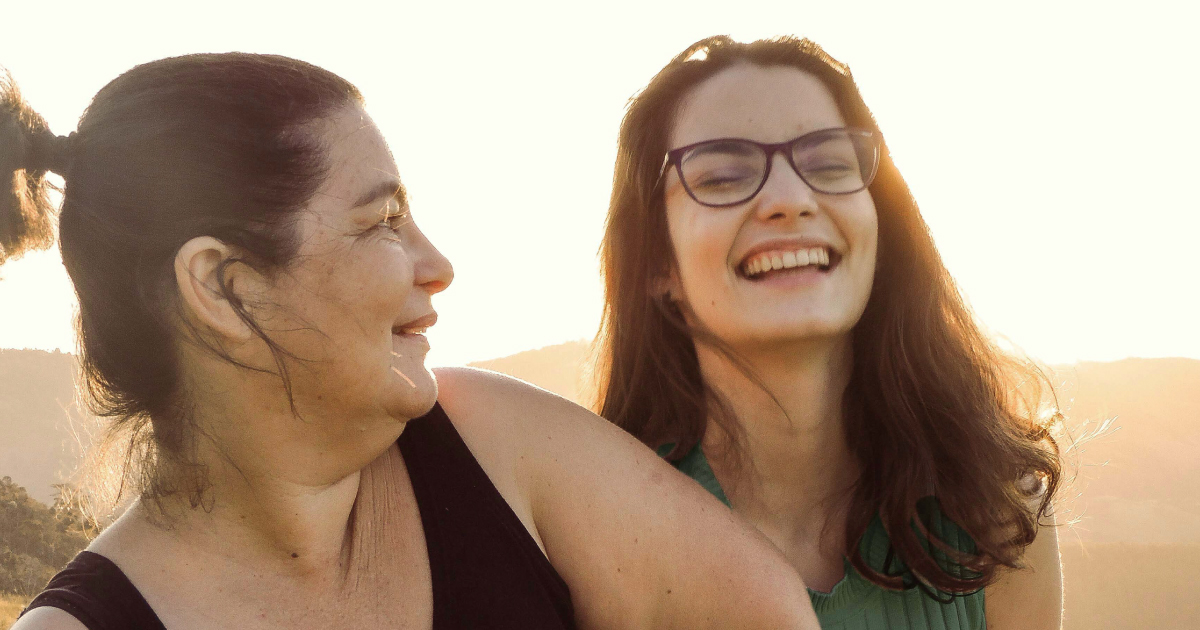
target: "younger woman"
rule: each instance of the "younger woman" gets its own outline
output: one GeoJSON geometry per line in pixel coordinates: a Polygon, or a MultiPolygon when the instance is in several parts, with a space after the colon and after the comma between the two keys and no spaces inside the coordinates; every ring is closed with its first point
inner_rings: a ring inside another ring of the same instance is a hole
{"type": "Polygon", "coordinates": [[[606,305],[600,337],[599,412],[666,456],[769,538],[804,578],[823,628],[1000,628],[1059,628],[1061,595],[1057,543],[1048,512],[1060,470],[1055,444],[1037,418],[1039,372],[1000,353],[979,330],[940,259],[926,225],[847,69],[810,41],[788,38],[744,44],[716,36],[694,44],[669,63],[632,102],[621,128],[613,194],[601,253],[606,305]]]}

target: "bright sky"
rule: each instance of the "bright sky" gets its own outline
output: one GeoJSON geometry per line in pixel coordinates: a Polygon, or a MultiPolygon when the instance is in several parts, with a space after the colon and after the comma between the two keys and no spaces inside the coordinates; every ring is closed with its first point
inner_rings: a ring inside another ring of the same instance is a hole
{"type": "MultiPolygon", "coordinates": [[[[160,2],[41,2],[34,16],[5,11],[0,59],[57,133],[69,133],[91,97],[102,85],[137,63],[181,53],[236,50],[287,54],[328,68],[356,83],[395,153],[420,225],[457,268],[454,285],[434,301],[442,319],[431,332],[431,364],[459,364],[594,335],[601,307],[596,254],[608,197],[618,124],[626,101],[672,56],[701,37],[723,32],[744,40],[781,34],[809,36],[850,66],[927,218],[944,259],[984,324],[1038,358],[1053,362],[1138,356],[1200,356],[1199,203],[1195,190],[1200,166],[1198,11],[1194,3],[1022,2],[705,2],[503,2],[271,3],[207,0],[180,5],[160,2]]],[[[72,348],[73,295],[56,251],[34,254],[0,269],[0,347],[72,348]]]]}

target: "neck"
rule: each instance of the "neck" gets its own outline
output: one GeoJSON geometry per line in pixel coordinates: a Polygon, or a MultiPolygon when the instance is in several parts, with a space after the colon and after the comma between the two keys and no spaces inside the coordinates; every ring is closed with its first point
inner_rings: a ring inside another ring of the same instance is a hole
{"type": "Polygon", "coordinates": [[[197,406],[195,455],[208,483],[202,506],[192,506],[187,497],[169,497],[164,506],[166,531],[195,558],[209,558],[215,567],[228,562],[258,573],[266,572],[297,583],[325,588],[358,580],[380,550],[382,532],[371,526],[380,511],[386,512],[402,493],[384,494],[403,464],[395,441],[405,424],[393,422],[348,434],[330,427],[357,426],[351,417],[338,424],[311,415],[300,421],[286,408],[262,404],[231,407],[239,396],[229,396],[223,403],[212,400],[197,406]]]}
{"type": "Polygon", "coordinates": [[[243,471],[227,462],[207,463],[209,484],[205,504],[194,508],[182,496],[164,505],[170,535],[196,553],[196,557],[217,556],[223,561],[302,581],[328,582],[346,576],[351,558],[353,515],[361,474],[357,472],[323,485],[310,485],[253,471],[243,471]]]}
{"type": "Polygon", "coordinates": [[[842,402],[852,368],[849,338],[814,341],[784,349],[739,350],[738,354],[755,378],[751,378],[717,350],[697,346],[702,376],[725,400],[737,428],[736,445],[711,416],[703,447],[736,510],[764,530],[811,540],[826,539],[840,552],[842,499],[857,478],[858,466],[845,441],[842,402]]]}

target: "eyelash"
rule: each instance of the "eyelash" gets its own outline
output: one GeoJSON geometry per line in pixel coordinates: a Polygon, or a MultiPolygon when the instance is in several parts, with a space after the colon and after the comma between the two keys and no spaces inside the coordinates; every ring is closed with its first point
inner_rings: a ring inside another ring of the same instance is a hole
{"type": "Polygon", "coordinates": [[[408,217],[407,213],[400,213],[402,214],[391,215],[385,218],[378,223],[376,226],[388,229],[392,231],[399,231],[403,224],[397,224],[393,225],[393,221],[408,217]]]}
{"type": "Polygon", "coordinates": [[[387,229],[393,232],[398,232],[404,223],[392,223],[400,219],[406,219],[409,215],[408,210],[400,211],[401,205],[397,199],[390,199],[384,209],[386,216],[375,226],[387,229]]]}

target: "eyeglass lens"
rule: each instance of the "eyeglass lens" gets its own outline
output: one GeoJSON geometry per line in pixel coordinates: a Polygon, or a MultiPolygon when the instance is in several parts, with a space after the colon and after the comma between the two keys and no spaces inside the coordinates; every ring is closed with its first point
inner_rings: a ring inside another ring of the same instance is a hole
{"type": "MultiPolygon", "coordinates": [[[[690,194],[700,203],[717,206],[739,204],[752,198],[762,186],[767,175],[769,158],[763,146],[753,142],[737,139],[708,142],[695,147],[680,156],[679,171],[690,194]]],[[[861,190],[868,185],[874,173],[876,161],[875,142],[871,134],[842,129],[811,133],[798,139],[791,146],[791,161],[800,177],[815,191],[828,194],[846,194],[861,190]]]]}

